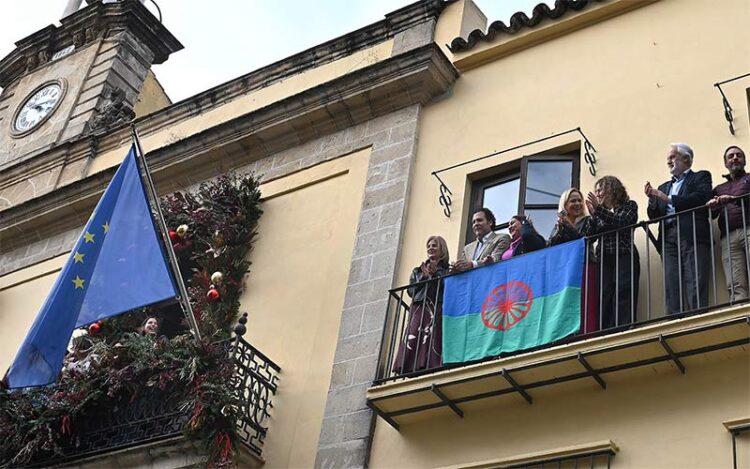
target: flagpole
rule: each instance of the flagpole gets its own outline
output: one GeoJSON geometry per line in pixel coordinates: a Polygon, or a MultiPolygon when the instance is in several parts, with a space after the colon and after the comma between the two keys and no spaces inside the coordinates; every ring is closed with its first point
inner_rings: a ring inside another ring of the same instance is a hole
{"type": "Polygon", "coordinates": [[[155,205],[159,228],[172,270],[174,276],[177,283],[180,295],[179,300],[194,336],[197,340],[201,340],[200,332],[190,304],[189,297],[186,289],[172,244],[168,237],[168,230],[158,200],[158,198],[145,157],[143,154],[135,124],[131,122],[131,133],[135,148],[136,160],[139,160],[143,169],[141,176],[145,181],[148,192],[155,205]]]}

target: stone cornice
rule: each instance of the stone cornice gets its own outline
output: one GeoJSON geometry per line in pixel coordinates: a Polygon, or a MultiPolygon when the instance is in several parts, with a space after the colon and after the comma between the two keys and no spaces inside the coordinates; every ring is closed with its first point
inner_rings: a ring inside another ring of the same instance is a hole
{"type": "MultiPolygon", "coordinates": [[[[286,58],[188,98],[137,120],[140,135],[144,137],[189,118],[206,112],[238,97],[286,78],[337,60],[392,38],[397,34],[424,22],[437,18],[448,2],[441,0],[422,0],[388,14],[385,19],[286,58]]],[[[0,169],[0,187],[15,183],[20,178],[24,178],[31,174],[37,174],[58,163],[75,161],[88,155],[90,143],[80,146],[67,142],[41,154],[34,155],[22,160],[13,160],[0,169]]],[[[96,139],[96,148],[102,153],[118,148],[123,139],[109,134],[96,139]]],[[[0,62],[0,76],[2,76],[2,62],[0,62]]]]}
{"type": "MultiPolygon", "coordinates": [[[[172,182],[178,178],[193,183],[214,175],[219,164],[225,170],[240,167],[282,150],[417,103],[424,104],[445,93],[458,77],[458,73],[437,45],[433,43],[398,55],[300,93],[150,152],[148,157],[156,184],[164,193],[174,189],[172,182]]],[[[37,229],[54,234],[83,224],[116,169],[111,168],[0,212],[0,238],[3,252],[25,244],[25,238],[37,229]]],[[[90,142],[85,139],[60,146],[55,150],[79,155],[87,151],[90,142]]],[[[128,128],[124,127],[102,137],[121,146],[128,140],[128,128]]]]}
{"type": "Polygon", "coordinates": [[[138,37],[146,48],[154,54],[153,63],[163,63],[170,54],[183,48],[182,44],[137,0],[126,0],[113,3],[104,3],[98,1],[61,20],[60,27],[51,25],[17,42],[16,49],[0,61],[0,87],[4,88],[25,74],[40,68],[50,61],[54,52],[69,46],[81,47],[100,38],[105,38],[122,30],[128,30],[138,37]]]}
{"type": "Polygon", "coordinates": [[[308,49],[197,94],[154,113],[139,121],[140,134],[145,136],[166,126],[171,125],[191,116],[206,112],[237,97],[313,68],[338,60],[359,51],[391,39],[398,34],[416,25],[438,17],[448,2],[441,0],[421,0],[386,15],[385,19],[308,49]]]}

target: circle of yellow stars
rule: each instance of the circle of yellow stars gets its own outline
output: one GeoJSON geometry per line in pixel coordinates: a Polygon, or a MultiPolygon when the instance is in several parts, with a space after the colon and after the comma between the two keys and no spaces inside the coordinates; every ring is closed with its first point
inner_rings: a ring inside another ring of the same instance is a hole
{"type": "MultiPolygon", "coordinates": [[[[84,289],[86,279],[82,278],[77,274],[76,274],[75,278],[71,280],[75,289],[84,289]]],[[[95,238],[96,234],[90,233],[87,229],[83,235],[84,242],[81,247],[90,243],[95,245],[95,238]]],[[[79,263],[84,264],[86,254],[76,250],[73,256],[74,265],[79,263]]],[[[102,226],[104,236],[108,233],[110,227],[107,220],[102,226]]]]}

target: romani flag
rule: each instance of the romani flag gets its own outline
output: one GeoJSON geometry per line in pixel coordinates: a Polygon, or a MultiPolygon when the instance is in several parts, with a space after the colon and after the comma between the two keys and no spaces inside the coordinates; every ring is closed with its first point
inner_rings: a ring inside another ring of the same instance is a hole
{"type": "Polygon", "coordinates": [[[81,234],[47,298],[31,327],[6,376],[10,389],[44,385],[54,382],[60,371],[70,338],[75,328],[137,308],[178,297],[177,288],[153,219],[133,146],[111,181],[81,234]]]}
{"type": "Polygon", "coordinates": [[[581,289],[585,239],[579,240],[544,249],[445,279],[443,314],[443,363],[455,363],[476,360],[497,355],[501,353],[528,349],[552,342],[580,330],[581,289]]]}

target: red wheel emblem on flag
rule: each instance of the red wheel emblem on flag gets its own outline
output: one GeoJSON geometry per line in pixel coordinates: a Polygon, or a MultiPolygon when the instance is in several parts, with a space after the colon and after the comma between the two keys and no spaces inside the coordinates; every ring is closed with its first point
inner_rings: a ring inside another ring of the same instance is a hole
{"type": "Polygon", "coordinates": [[[503,331],[508,330],[524,318],[531,308],[533,301],[532,292],[529,286],[522,282],[514,281],[496,287],[487,297],[482,306],[482,312],[481,317],[486,327],[503,331]]]}

